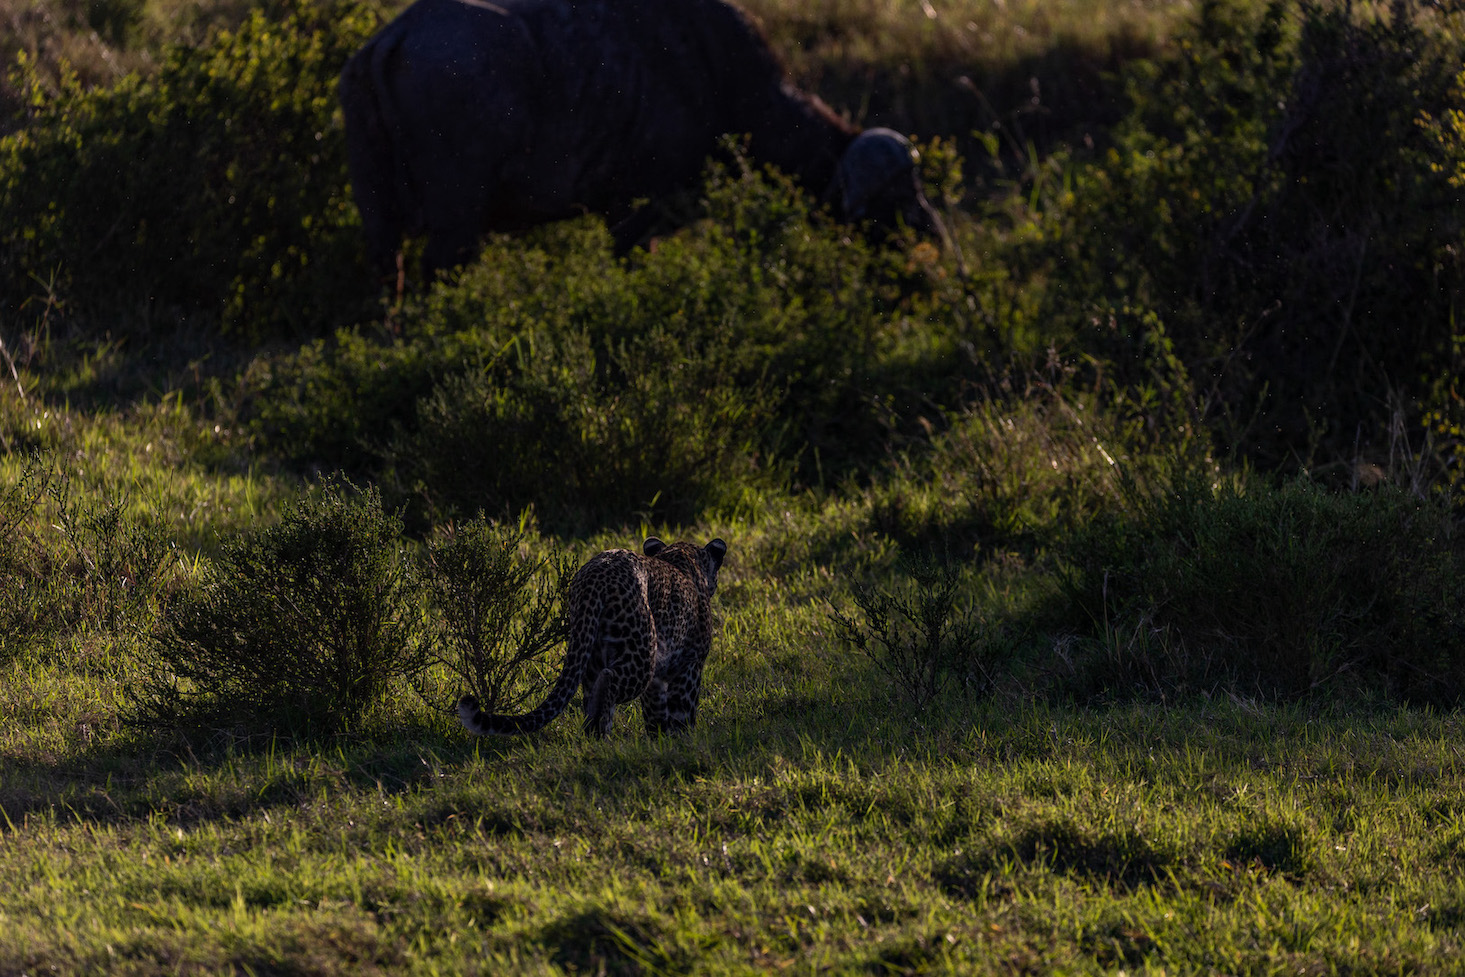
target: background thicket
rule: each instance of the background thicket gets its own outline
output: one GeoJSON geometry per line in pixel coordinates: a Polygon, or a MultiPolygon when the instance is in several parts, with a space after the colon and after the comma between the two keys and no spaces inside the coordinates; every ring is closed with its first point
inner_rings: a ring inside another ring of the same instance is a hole
{"type": "Polygon", "coordinates": [[[1465,959],[1459,702],[1465,686],[1460,193],[1465,174],[1465,26],[1452,6],[1425,3],[759,0],[752,6],[797,79],[856,121],[917,134],[929,195],[950,222],[960,254],[903,234],[873,246],[787,182],[731,153],[686,205],[687,226],[621,261],[589,218],[487,241],[475,262],[400,296],[376,294],[347,185],[333,80],[346,56],[396,8],[366,3],[0,0],[0,45],[11,68],[0,94],[0,828],[0,972],[759,972],[781,967],[903,973],[1033,970],[1446,971],[1465,959]],[[566,576],[594,552],[648,536],[730,541],[698,731],[653,742],[624,714],[610,742],[587,743],[567,721],[526,742],[469,742],[447,711],[462,690],[509,707],[533,705],[558,666],[566,576]]]}

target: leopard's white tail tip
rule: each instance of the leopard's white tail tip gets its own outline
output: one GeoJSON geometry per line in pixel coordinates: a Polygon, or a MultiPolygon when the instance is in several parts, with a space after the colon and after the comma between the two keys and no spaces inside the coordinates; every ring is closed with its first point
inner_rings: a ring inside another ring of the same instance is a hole
{"type": "Polygon", "coordinates": [[[457,704],[456,711],[461,723],[471,732],[481,732],[477,720],[480,710],[477,700],[472,695],[462,695],[457,704]]]}

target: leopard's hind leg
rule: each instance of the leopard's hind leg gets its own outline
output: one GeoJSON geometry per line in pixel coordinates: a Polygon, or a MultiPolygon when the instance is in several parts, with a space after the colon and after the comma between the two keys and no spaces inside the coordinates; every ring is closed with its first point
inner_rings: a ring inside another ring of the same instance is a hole
{"type": "Polygon", "coordinates": [[[698,666],[685,675],[675,677],[668,681],[653,679],[642,699],[642,709],[647,731],[653,735],[678,733],[690,730],[695,724],[699,699],[702,668],[698,666]]]}
{"type": "Polygon", "coordinates": [[[599,677],[606,667],[608,646],[605,642],[597,642],[587,659],[582,676],[582,687],[581,708],[584,716],[589,717],[594,688],[599,677]]]}
{"type": "Polygon", "coordinates": [[[653,736],[670,731],[668,711],[668,688],[666,680],[653,676],[641,698],[642,714],[647,732],[653,736]]]}
{"type": "Polygon", "coordinates": [[[642,695],[651,679],[655,661],[655,629],[647,611],[644,628],[635,628],[620,641],[602,639],[609,645],[618,643],[618,647],[606,647],[604,657],[608,662],[591,684],[587,684],[585,704],[586,711],[584,727],[587,733],[600,737],[608,735],[612,726],[616,706],[636,699],[642,695]]]}

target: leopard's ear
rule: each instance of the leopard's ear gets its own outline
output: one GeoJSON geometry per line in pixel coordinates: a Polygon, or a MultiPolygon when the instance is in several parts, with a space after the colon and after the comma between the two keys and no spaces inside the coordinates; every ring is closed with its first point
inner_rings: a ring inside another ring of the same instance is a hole
{"type": "Polygon", "coordinates": [[[666,544],[660,539],[654,536],[648,536],[643,544],[643,554],[649,557],[654,556],[659,552],[665,548],[666,544]]]}
{"type": "Polygon", "coordinates": [[[719,566],[724,558],[727,551],[727,544],[720,538],[713,538],[704,548],[719,566]]]}

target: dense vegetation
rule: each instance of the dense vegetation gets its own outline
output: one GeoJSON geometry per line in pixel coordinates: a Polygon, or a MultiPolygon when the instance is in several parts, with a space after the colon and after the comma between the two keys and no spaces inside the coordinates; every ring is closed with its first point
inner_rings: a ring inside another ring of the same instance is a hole
{"type": "Polygon", "coordinates": [[[0,859],[0,972],[178,972],[1008,972],[1016,970],[1449,971],[1465,958],[1465,770],[1458,746],[1465,681],[1465,425],[1461,188],[1465,175],[1465,22],[1443,6],[1204,0],[1199,4],[763,1],[753,5],[798,78],[860,121],[920,132],[928,190],[954,227],[959,254],[901,233],[878,247],[832,221],[780,174],[754,169],[730,143],[677,232],[622,261],[591,219],[490,239],[474,264],[401,295],[374,295],[346,182],[334,73],[389,10],[348,0],[180,5],[161,0],[8,5],[0,176],[0,859]],[[469,741],[446,710],[462,689],[507,709],[533,704],[557,668],[566,575],[592,552],[656,535],[731,543],[717,602],[721,624],[696,733],[648,741],[631,707],[608,742],[587,742],[571,720],[525,742],[469,741]]]}

